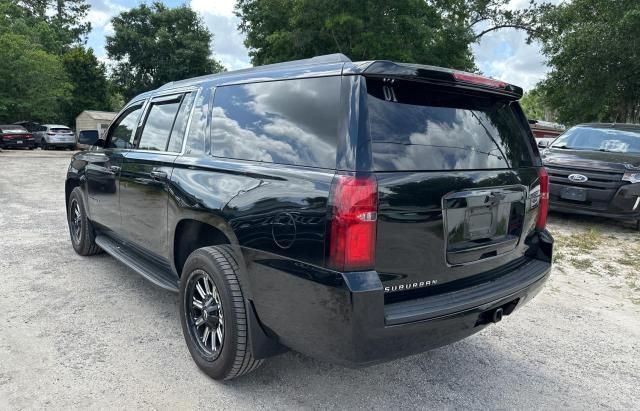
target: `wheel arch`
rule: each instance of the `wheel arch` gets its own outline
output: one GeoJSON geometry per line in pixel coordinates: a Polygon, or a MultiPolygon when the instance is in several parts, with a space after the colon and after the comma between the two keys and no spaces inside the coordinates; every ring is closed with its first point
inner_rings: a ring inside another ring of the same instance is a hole
{"type": "Polygon", "coordinates": [[[65,182],[65,205],[66,211],[68,214],[69,202],[69,198],[74,188],[79,187],[80,187],[80,182],[78,179],[72,178],[67,178],[65,182]]]}
{"type": "MultiPolygon", "coordinates": [[[[230,227],[223,221],[217,219],[212,216],[208,218],[199,216],[188,216],[181,219],[177,222],[173,231],[171,246],[172,246],[172,263],[177,274],[180,278],[185,263],[189,255],[194,251],[200,248],[204,247],[220,245],[232,245],[240,255],[237,239],[230,227]]],[[[236,256],[243,262],[242,255],[236,256]]]]}

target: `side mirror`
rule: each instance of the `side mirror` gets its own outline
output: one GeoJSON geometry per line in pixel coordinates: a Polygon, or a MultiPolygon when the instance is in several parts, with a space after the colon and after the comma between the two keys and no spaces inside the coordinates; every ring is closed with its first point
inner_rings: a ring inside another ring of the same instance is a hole
{"type": "Polygon", "coordinates": [[[97,147],[104,148],[105,144],[105,140],[101,139],[97,139],[93,145],[97,147]]]}
{"type": "Polygon", "coordinates": [[[538,142],[538,147],[541,148],[546,148],[550,145],[549,141],[548,141],[543,140],[538,142]]]}

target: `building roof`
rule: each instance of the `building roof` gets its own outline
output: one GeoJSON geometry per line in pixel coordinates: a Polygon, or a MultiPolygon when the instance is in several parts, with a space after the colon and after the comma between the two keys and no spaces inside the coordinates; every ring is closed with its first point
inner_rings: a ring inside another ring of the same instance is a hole
{"type": "Polygon", "coordinates": [[[110,121],[115,117],[117,113],[113,112],[87,110],[86,110],[81,113],[80,113],[78,117],[83,114],[86,114],[93,119],[97,120],[101,120],[110,121]]]}

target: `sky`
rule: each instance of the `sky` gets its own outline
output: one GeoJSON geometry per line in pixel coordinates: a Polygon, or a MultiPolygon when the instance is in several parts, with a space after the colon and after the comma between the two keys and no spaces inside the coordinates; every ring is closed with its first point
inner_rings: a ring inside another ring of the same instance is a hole
{"type": "MultiPolygon", "coordinates": [[[[512,29],[503,29],[485,35],[480,42],[472,46],[477,66],[484,74],[522,87],[526,90],[533,88],[537,82],[544,78],[548,68],[537,44],[526,45],[526,33],[512,29]]],[[[222,62],[229,71],[251,66],[246,48],[243,43],[243,35],[237,30],[238,19],[233,13],[235,0],[163,0],[169,6],[188,4],[202,16],[205,24],[214,35],[214,57],[222,62]]],[[[97,56],[103,61],[108,62],[105,47],[105,36],[114,33],[109,20],[119,13],[144,2],[143,0],[87,0],[91,7],[87,18],[91,22],[93,29],[88,38],[88,46],[93,48],[97,56]]],[[[510,7],[516,9],[527,5],[530,0],[513,0],[510,7]]],[[[552,0],[555,4],[560,0],[552,0]]]]}

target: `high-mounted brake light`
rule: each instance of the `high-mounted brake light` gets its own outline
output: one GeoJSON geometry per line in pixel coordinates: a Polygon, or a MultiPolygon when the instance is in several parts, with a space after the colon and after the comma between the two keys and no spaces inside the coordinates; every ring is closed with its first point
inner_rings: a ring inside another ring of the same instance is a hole
{"type": "Polygon", "coordinates": [[[372,269],[375,261],[375,250],[377,215],[377,183],[374,177],[339,176],[334,180],[333,195],[333,214],[330,222],[329,257],[329,265],[334,269],[341,271],[352,271],[372,269]]]}
{"type": "Polygon", "coordinates": [[[483,85],[491,87],[500,88],[506,88],[507,84],[505,82],[498,80],[471,73],[461,72],[454,72],[453,75],[456,80],[466,82],[483,85]]]}
{"type": "Polygon", "coordinates": [[[536,225],[536,229],[540,230],[544,230],[546,226],[548,210],[549,208],[549,177],[547,172],[544,167],[539,167],[540,196],[537,221],[536,225]]]}

